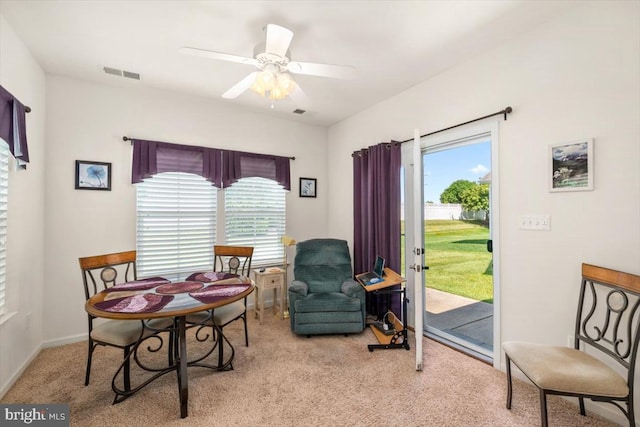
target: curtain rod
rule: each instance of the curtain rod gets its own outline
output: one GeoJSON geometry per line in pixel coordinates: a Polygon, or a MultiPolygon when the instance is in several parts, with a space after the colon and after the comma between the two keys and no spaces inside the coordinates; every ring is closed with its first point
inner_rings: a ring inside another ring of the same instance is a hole
{"type": "MultiPolygon", "coordinates": [[[[507,119],[507,114],[511,114],[513,110],[512,107],[508,106],[502,110],[482,117],[478,118],[462,123],[458,124],[442,129],[421,135],[420,134],[420,138],[421,138],[442,132],[455,128],[472,123],[478,121],[494,116],[503,114],[505,122],[507,119]]],[[[413,138],[400,142],[403,143],[409,142],[415,140],[413,138]]]]}
{"type": "MultiPolygon", "coordinates": [[[[132,141],[134,140],[126,136],[123,136],[123,141],[132,141]]],[[[295,156],[289,156],[291,157],[287,157],[291,160],[295,160],[295,156]]]]}
{"type": "Polygon", "coordinates": [[[25,111],[26,113],[30,113],[31,112],[31,108],[27,106],[25,106],[25,111]]]}

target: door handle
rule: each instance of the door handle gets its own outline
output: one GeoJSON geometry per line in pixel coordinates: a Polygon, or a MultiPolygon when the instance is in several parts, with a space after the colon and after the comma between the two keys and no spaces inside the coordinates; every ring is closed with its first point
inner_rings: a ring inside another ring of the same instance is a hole
{"type": "Polygon", "coordinates": [[[487,251],[490,253],[494,252],[493,251],[492,239],[488,239],[490,240],[487,240],[487,251]]]}
{"type": "Polygon", "coordinates": [[[422,266],[418,264],[411,264],[413,265],[409,265],[409,268],[416,271],[416,272],[420,272],[422,270],[422,266]]]}

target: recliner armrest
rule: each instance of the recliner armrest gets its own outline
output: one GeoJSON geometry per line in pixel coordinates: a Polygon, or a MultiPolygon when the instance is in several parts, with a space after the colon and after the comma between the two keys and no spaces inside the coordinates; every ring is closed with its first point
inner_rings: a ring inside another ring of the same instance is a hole
{"type": "Polygon", "coordinates": [[[294,280],[289,287],[289,292],[291,292],[299,294],[302,296],[307,296],[308,292],[308,286],[305,282],[294,280]]]}
{"type": "Polygon", "coordinates": [[[343,293],[350,297],[358,297],[365,292],[361,285],[357,282],[352,279],[351,280],[347,280],[342,283],[341,289],[343,293]]]}

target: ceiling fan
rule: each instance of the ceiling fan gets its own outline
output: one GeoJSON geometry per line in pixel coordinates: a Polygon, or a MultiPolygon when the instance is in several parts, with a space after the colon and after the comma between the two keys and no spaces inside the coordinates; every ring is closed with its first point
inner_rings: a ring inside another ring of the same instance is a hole
{"type": "Polygon", "coordinates": [[[289,97],[298,103],[304,103],[306,98],[302,90],[288,73],[343,79],[350,79],[355,78],[355,69],[347,66],[291,61],[289,48],[293,35],[292,31],[284,27],[270,23],[266,27],[266,42],[258,44],[255,48],[253,58],[202,49],[191,47],[180,47],[180,53],[215,59],[253,65],[259,70],[251,73],[222,94],[222,98],[233,99],[249,89],[271,100],[273,105],[274,101],[289,97]]]}

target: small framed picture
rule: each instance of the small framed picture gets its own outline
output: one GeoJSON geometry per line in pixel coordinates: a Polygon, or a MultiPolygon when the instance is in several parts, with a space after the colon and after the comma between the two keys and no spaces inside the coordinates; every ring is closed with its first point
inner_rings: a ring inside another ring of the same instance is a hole
{"type": "Polygon", "coordinates": [[[589,138],[567,143],[550,145],[549,154],[549,192],[582,191],[594,190],[594,168],[593,139],[589,138]]]}
{"type": "Polygon", "coordinates": [[[90,190],[100,190],[111,191],[111,163],[76,160],[75,165],[75,189],[90,190]]]}
{"type": "Polygon", "coordinates": [[[316,179],[312,178],[300,178],[300,184],[299,197],[310,197],[315,198],[317,195],[317,188],[316,179]]]}

